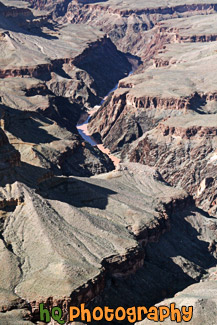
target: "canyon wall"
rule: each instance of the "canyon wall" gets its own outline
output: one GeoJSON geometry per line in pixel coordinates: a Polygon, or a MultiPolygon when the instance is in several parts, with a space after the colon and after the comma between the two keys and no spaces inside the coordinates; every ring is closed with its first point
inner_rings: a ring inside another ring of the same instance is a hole
{"type": "Polygon", "coordinates": [[[132,75],[120,81],[118,89],[112,94],[104,104],[93,116],[89,125],[89,130],[93,135],[113,152],[118,153],[123,159],[157,167],[165,180],[174,186],[179,186],[185,189],[194,196],[198,205],[212,215],[216,215],[216,164],[215,160],[216,150],[216,139],[217,107],[216,103],[215,70],[213,66],[216,57],[215,25],[216,14],[212,13],[208,18],[206,15],[167,20],[159,23],[154,27],[156,36],[150,41],[154,50],[151,57],[132,75]],[[162,41],[160,50],[158,44],[153,43],[160,38],[162,41]],[[206,28],[201,30],[201,24],[206,28]]]}

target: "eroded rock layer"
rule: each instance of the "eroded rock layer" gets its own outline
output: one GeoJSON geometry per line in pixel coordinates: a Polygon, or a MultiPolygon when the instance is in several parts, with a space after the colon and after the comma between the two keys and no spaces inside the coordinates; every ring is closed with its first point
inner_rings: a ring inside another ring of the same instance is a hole
{"type": "Polygon", "coordinates": [[[215,217],[217,211],[216,198],[216,176],[217,168],[216,159],[217,137],[217,132],[216,115],[211,114],[203,116],[202,120],[198,116],[192,119],[192,115],[185,115],[181,117],[171,118],[161,123],[154,129],[148,132],[141,138],[139,138],[135,146],[129,154],[130,161],[138,161],[145,164],[157,167],[165,180],[175,186],[179,186],[188,190],[188,192],[195,196],[196,200],[201,207],[215,217]]]}

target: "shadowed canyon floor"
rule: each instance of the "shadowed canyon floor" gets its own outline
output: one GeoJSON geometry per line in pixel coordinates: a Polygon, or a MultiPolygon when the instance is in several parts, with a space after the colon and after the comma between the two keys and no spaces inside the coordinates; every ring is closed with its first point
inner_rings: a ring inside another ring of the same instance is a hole
{"type": "MultiPolygon", "coordinates": [[[[43,302],[48,309],[58,305],[63,309],[65,321],[68,325],[68,306],[84,303],[91,309],[97,306],[122,307],[164,305],[176,302],[177,306],[191,305],[195,308],[191,325],[216,325],[216,310],[217,212],[217,85],[216,74],[217,38],[217,1],[190,0],[168,1],[129,1],[49,0],[9,1],[0,1],[0,261],[0,325],[44,324],[39,320],[39,303],[43,302]],[[97,146],[88,143],[83,133],[90,135],[97,146]],[[91,115],[86,124],[87,113],[91,115]]],[[[150,324],[146,318],[140,324],[150,324]]]]}

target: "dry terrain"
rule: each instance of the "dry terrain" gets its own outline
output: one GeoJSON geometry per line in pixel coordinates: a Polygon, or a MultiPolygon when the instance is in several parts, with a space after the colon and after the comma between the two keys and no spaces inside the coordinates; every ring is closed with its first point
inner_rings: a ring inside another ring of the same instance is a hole
{"type": "MultiPolygon", "coordinates": [[[[216,325],[217,192],[217,1],[191,0],[165,1],[147,1],[43,0],[13,1],[1,0],[0,5],[0,264],[0,325],[21,325],[40,324],[39,303],[43,302],[48,309],[58,305],[64,312],[64,319],[68,325],[68,306],[84,303],[90,308],[97,306],[123,307],[165,305],[176,302],[178,306],[191,305],[195,308],[191,325],[216,325]],[[93,140],[97,145],[92,146],[79,134],[78,123],[93,140]],[[89,117],[88,124],[82,124],[89,117]]],[[[140,324],[150,324],[146,318],[140,324]]]]}

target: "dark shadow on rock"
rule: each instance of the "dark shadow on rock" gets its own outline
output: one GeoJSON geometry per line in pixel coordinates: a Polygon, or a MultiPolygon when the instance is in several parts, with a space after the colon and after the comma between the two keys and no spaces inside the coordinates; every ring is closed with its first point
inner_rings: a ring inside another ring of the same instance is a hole
{"type": "Polygon", "coordinates": [[[109,196],[116,194],[116,192],[102,186],[95,185],[88,182],[88,179],[75,178],[71,177],[72,178],[61,177],[60,171],[54,166],[54,170],[56,171],[56,176],[52,169],[47,169],[21,162],[21,165],[8,170],[8,174],[4,173],[5,178],[2,178],[0,173],[0,186],[3,187],[7,184],[12,184],[16,182],[22,183],[33,189],[45,199],[61,201],[76,207],[88,207],[97,208],[103,210],[106,208],[109,196]]]}
{"type": "Polygon", "coordinates": [[[108,197],[117,193],[102,186],[95,185],[88,182],[84,180],[76,178],[60,178],[62,177],[55,178],[55,177],[40,184],[37,191],[42,197],[52,200],[56,200],[67,203],[71,205],[79,208],[84,207],[89,207],[96,208],[102,210],[106,208],[108,201],[108,197]]]}
{"type": "MultiPolygon", "coordinates": [[[[116,193],[106,188],[97,186],[76,178],[66,178],[56,177],[61,175],[72,176],[80,176],[87,177],[93,175],[85,162],[86,157],[85,157],[81,147],[79,146],[75,152],[69,152],[68,156],[64,157],[65,161],[60,168],[50,162],[50,168],[44,168],[32,165],[24,162],[20,162],[20,166],[10,167],[8,164],[8,169],[3,170],[3,175],[0,171],[0,186],[3,187],[7,184],[12,184],[17,181],[23,183],[32,188],[37,190],[44,197],[61,201],[66,202],[75,206],[80,207],[85,206],[96,207],[100,209],[104,209],[107,203],[107,196],[116,193]]],[[[14,147],[8,143],[9,148],[14,151],[14,147]]],[[[111,171],[114,167],[111,161],[111,171]]],[[[98,156],[102,155],[103,156],[100,151],[98,156]]]]}
{"type": "Polygon", "coordinates": [[[10,133],[17,141],[13,140],[14,144],[16,141],[21,151],[20,146],[31,146],[37,156],[40,157],[47,162],[50,169],[56,175],[89,177],[103,172],[107,172],[113,170],[114,166],[111,160],[98,149],[93,147],[81,139],[75,126],[73,118],[76,124],[79,114],[79,108],[74,111],[69,102],[63,98],[57,97],[52,104],[53,112],[47,112],[43,115],[38,112],[26,111],[17,110],[0,104],[0,111],[5,123],[5,131],[10,133]],[[54,154],[55,146],[46,148],[46,144],[51,145],[49,144],[57,140],[56,152],[54,154]],[[51,135],[48,133],[49,127],[54,128],[51,135]],[[70,131],[64,135],[61,133],[64,129],[70,131]],[[47,130],[43,128],[43,123],[46,123],[47,130]],[[55,122],[56,120],[59,127],[55,128],[55,122]],[[60,112],[57,111],[59,107],[60,112]],[[44,115],[48,115],[48,118],[44,115]]]}
{"type": "Polygon", "coordinates": [[[108,39],[105,38],[103,42],[99,41],[98,47],[91,47],[87,49],[82,53],[82,57],[77,57],[74,62],[74,65],[79,68],[86,71],[93,79],[96,85],[98,96],[104,97],[118,82],[122,78],[126,77],[131,70],[132,69],[131,65],[127,59],[125,54],[117,50],[116,46],[108,39]]]}
{"type": "Polygon", "coordinates": [[[110,158],[106,156],[97,148],[92,146],[85,142],[85,146],[83,148],[84,142],[76,147],[76,149],[71,152],[67,152],[63,155],[59,163],[61,171],[64,176],[74,176],[89,177],[94,175],[111,171],[115,169],[114,165],[110,158]]]}
{"type": "Polygon", "coordinates": [[[128,52],[127,54],[126,52],[126,56],[132,67],[132,69],[133,71],[131,72],[135,72],[138,68],[143,63],[140,57],[132,54],[128,52]]]}
{"type": "Polygon", "coordinates": [[[56,66],[58,67],[54,67],[53,72],[54,72],[63,78],[70,80],[72,80],[72,78],[63,70],[62,66],[56,66]]]}
{"type": "Polygon", "coordinates": [[[43,115],[48,117],[56,121],[59,125],[67,128],[67,129],[77,133],[77,131],[76,126],[81,114],[82,109],[80,105],[76,103],[71,103],[69,99],[59,96],[55,96],[51,98],[50,103],[51,107],[50,111],[42,112],[41,112],[43,115]]]}
{"type": "Polygon", "coordinates": [[[190,109],[200,114],[205,114],[207,113],[203,111],[203,107],[207,104],[206,99],[206,97],[204,96],[201,97],[196,91],[194,95],[190,100],[190,109]]]}
{"type": "MultiPolygon", "coordinates": [[[[64,127],[73,133],[78,134],[76,127],[78,121],[81,113],[81,106],[76,103],[70,103],[69,99],[58,96],[50,95],[49,98],[49,103],[48,107],[44,110],[37,108],[36,111],[24,111],[16,109],[0,104],[0,110],[7,115],[8,122],[6,121],[5,129],[13,134],[18,136],[25,141],[22,134],[24,130],[24,125],[22,125],[22,120],[29,123],[28,119],[35,118],[50,124],[54,123],[55,120],[60,127],[64,127]],[[17,128],[14,126],[17,124],[17,128]]],[[[46,131],[42,129],[37,128],[41,125],[34,122],[32,122],[33,129],[39,137],[39,139],[34,135],[29,135],[31,134],[25,136],[27,142],[31,142],[31,137],[35,137],[33,142],[38,143],[50,142],[58,139],[49,135],[48,135],[46,131]]],[[[30,95],[43,95],[43,90],[39,90],[35,89],[35,93],[27,92],[29,96],[27,97],[33,97],[30,95]]]]}
{"type": "MultiPolygon", "coordinates": [[[[13,32],[21,33],[23,34],[42,37],[46,39],[57,39],[58,37],[43,32],[41,28],[42,27],[35,27],[33,22],[31,25],[32,20],[39,18],[35,16],[34,16],[30,9],[26,8],[22,8],[11,6],[6,6],[1,3],[0,4],[0,27],[3,29],[13,32]],[[17,12],[17,17],[13,17],[13,13],[11,17],[10,16],[10,10],[12,13],[15,9],[17,12]],[[24,10],[25,10],[27,14],[28,12],[27,19],[23,13],[23,9],[24,10]]],[[[54,26],[50,23],[48,21],[45,25],[51,30],[53,30],[54,26]]],[[[51,19],[51,15],[47,15],[47,20],[51,19]]]]}
{"type": "MultiPolygon", "coordinates": [[[[31,188],[36,189],[38,188],[38,184],[45,179],[52,176],[54,173],[51,169],[47,169],[29,164],[21,161],[20,166],[11,167],[4,171],[4,173],[0,172],[0,187],[4,187],[8,184],[12,184],[16,182],[19,182],[24,184],[31,188]]],[[[56,172],[58,176],[58,170],[56,167],[56,172]]]]}
{"type": "Polygon", "coordinates": [[[210,215],[209,214],[208,212],[201,209],[197,207],[195,207],[194,211],[197,212],[198,212],[202,215],[208,219],[210,219],[217,220],[217,217],[214,217],[210,215]]]}
{"type": "Polygon", "coordinates": [[[5,113],[6,117],[6,121],[5,130],[9,132],[19,139],[26,143],[33,143],[37,144],[44,143],[49,143],[53,141],[58,140],[58,138],[51,135],[47,133],[48,132],[39,126],[41,126],[40,121],[52,126],[53,122],[39,113],[30,111],[24,111],[18,110],[2,105],[0,105],[1,110],[5,113]]]}

